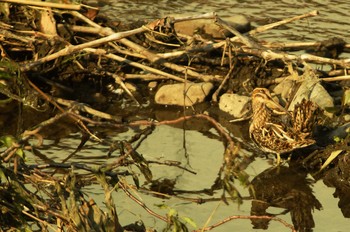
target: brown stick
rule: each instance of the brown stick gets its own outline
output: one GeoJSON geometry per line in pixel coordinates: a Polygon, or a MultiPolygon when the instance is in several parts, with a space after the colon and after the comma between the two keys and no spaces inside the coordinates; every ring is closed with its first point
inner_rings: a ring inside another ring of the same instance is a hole
{"type": "Polygon", "coordinates": [[[289,18],[273,23],[258,27],[255,29],[250,31],[249,34],[252,35],[277,27],[291,22],[294,21],[309,17],[313,17],[318,15],[319,14],[317,10],[316,10],[309,12],[305,14],[289,18]]]}
{"type": "Polygon", "coordinates": [[[229,71],[223,80],[218,88],[214,93],[212,97],[212,101],[215,102],[217,102],[218,98],[217,100],[217,97],[221,90],[224,86],[229,78],[231,74],[234,69],[234,64],[230,69],[229,71]]]}
{"type": "MultiPolygon", "coordinates": [[[[285,49],[298,50],[304,50],[312,48],[318,47],[323,43],[316,41],[312,42],[293,42],[289,43],[271,42],[262,42],[263,46],[274,49],[282,49],[287,50],[285,49]]],[[[350,49],[350,44],[345,44],[344,47],[344,49],[350,49]]]]}
{"type": "MultiPolygon", "coordinates": [[[[201,74],[182,66],[163,60],[162,57],[133,42],[124,37],[119,40],[119,42],[130,48],[136,52],[142,55],[151,62],[154,63],[158,62],[165,67],[184,74],[200,79],[204,81],[220,81],[221,77],[214,76],[210,75],[201,74]]],[[[102,28],[101,26],[95,23],[84,16],[77,12],[74,12],[74,15],[78,17],[83,20],[90,25],[97,28],[102,28]]],[[[108,31],[109,30],[104,30],[104,35],[108,35],[113,32],[112,30],[108,31]]],[[[143,26],[140,28],[142,28],[146,31],[150,30],[147,26],[143,26]]]]}
{"type": "Polygon", "coordinates": [[[30,5],[42,7],[49,7],[62,9],[71,10],[77,10],[77,11],[81,9],[81,5],[73,4],[64,4],[48,2],[37,1],[29,0],[0,0],[0,2],[6,2],[10,3],[26,5],[30,5]]]}
{"type": "Polygon", "coordinates": [[[111,41],[119,40],[125,37],[139,33],[145,31],[146,29],[142,27],[136,29],[128,31],[122,32],[114,33],[108,36],[92,41],[77,45],[71,45],[57,52],[37,60],[30,63],[27,63],[21,64],[20,69],[22,71],[28,71],[34,67],[47,62],[58,58],[64,56],[76,53],[84,49],[85,48],[89,48],[98,46],[102,44],[107,43],[111,41]]]}
{"type": "Polygon", "coordinates": [[[111,59],[117,60],[117,61],[126,63],[132,66],[140,68],[144,70],[146,70],[152,73],[164,76],[170,79],[176,80],[177,81],[184,82],[184,79],[176,76],[159,70],[145,65],[143,65],[137,62],[132,61],[127,59],[111,53],[107,53],[106,51],[102,49],[86,48],[85,47],[84,51],[94,53],[100,52],[101,54],[102,55],[111,59]]]}
{"type": "Polygon", "coordinates": [[[302,54],[300,57],[303,61],[316,63],[323,64],[331,64],[338,65],[345,68],[350,68],[350,59],[338,59],[340,60],[328,58],[313,55],[309,54],[302,54]]]}
{"type": "Polygon", "coordinates": [[[326,82],[341,81],[349,81],[350,79],[350,75],[348,76],[341,76],[333,77],[321,78],[322,81],[326,82]]]}
{"type": "Polygon", "coordinates": [[[263,216],[252,215],[248,216],[242,215],[237,215],[235,216],[231,216],[211,226],[199,229],[200,230],[196,230],[196,232],[204,231],[208,231],[213,229],[219,226],[232,220],[239,219],[261,219],[272,220],[277,221],[281,223],[287,227],[291,229],[292,232],[296,232],[295,228],[293,226],[282,219],[272,216],[267,216],[261,215],[263,216]]]}

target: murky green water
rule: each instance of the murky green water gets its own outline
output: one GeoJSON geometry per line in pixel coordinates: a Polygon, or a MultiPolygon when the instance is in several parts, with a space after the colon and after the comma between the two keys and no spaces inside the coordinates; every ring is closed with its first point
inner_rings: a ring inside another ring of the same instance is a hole
{"type": "MultiPolygon", "coordinates": [[[[258,35],[258,38],[272,41],[295,42],[318,41],[338,36],[349,42],[350,30],[349,16],[350,6],[347,0],[337,1],[299,1],[295,0],[285,1],[225,1],[221,0],[183,1],[171,1],[167,0],[157,1],[142,0],[134,1],[112,1],[108,4],[102,7],[102,11],[110,16],[120,20],[153,19],[169,15],[189,14],[194,15],[210,12],[216,12],[221,16],[228,16],[234,14],[245,14],[256,26],[316,10],[320,11],[320,15],[316,17],[291,23],[281,28],[268,31],[258,35]]],[[[148,160],[156,160],[161,161],[170,160],[179,161],[184,166],[196,172],[196,175],[176,168],[154,164],[154,179],[161,178],[167,178],[176,180],[176,189],[192,191],[210,188],[214,182],[223,160],[224,147],[221,141],[204,133],[191,130],[185,130],[168,126],[159,126],[141,145],[137,151],[143,155],[148,160]]],[[[180,216],[189,217],[200,227],[213,224],[223,220],[227,217],[237,215],[250,215],[252,200],[245,200],[241,206],[233,203],[226,205],[220,201],[215,201],[199,205],[190,201],[173,198],[167,200],[140,193],[138,196],[149,208],[164,216],[169,210],[160,209],[156,205],[164,204],[177,210],[180,216]]],[[[324,185],[321,180],[311,185],[315,197],[322,204],[323,209],[314,211],[313,216],[315,223],[314,231],[350,231],[350,220],[345,218],[338,206],[338,199],[333,196],[335,190],[324,185]]],[[[127,197],[121,190],[113,194],[120,220],[123,225],[140,220],[144,221],[147,226],[153,226],[159,229],[165,225],[155,219],[141,207],[127,197]]],[[[114,154],[109,159],[105,158],[109,148],[89,141],[84,149],[69,161],[84,162],[88,164],[101,164],[113,161],[118,154],[114,154]]],[[[79,135],[61,140],[58,146],[53,146],[46,154],[57,161],[72,153],[79,143],[79,135]]],[[[259,231],[252,227],[251,221],[246,219],[236,219],[218,227],[213,231],[259,231]]],[[[250,180],[272,166],[265,158],[259,158],[250,164],[246,171],[250,176],[250,180]]],[[[270,207],[267,211],[292,224],[291,214],[278,207],[270,207]]],[[[280,223],[273,221],[268,225],[268,231],[291,231],[280,223]]],[[[88,190],[96,195],[96,201],[102,204],[104,196],[101,192],[95,192],[100,187],[89,186],[88,190]]],[[[130,131],[122,134],[115,133],[115,141],[129,138],[134,133],[130,131]]],[[[237,180],[237,186],[243,197],[250,197],[248,189],[239,185],[237,180]]],[[[206,199],[215,197],[219,199],[223,191],[218,191],[212,197],[204,194],[199,195],[206,199]]],[[[193,193],[181,196],[194,197],[193,193]]],[[[216,133],[213,129],[208,131],[215,135],[216,133]]],[[[126,178],[128,182],[133,183],[131,178],[126,178]]],[[[250,141],[241,141],[245,143],[250,141]]]]}
{"type": "Polygon", "coordinates": [[[102,7],[102,10],[112,17],[118,19],[131,21],[137,19],[145,19],[149,20],[171,15],[196,15],[204,13],[215,12],[222,17],[229,16],[235,14],[242,14],[248,17],[255,26],[271,23],[286,18],[307,13],[314,10],[319,11],[319,16],[302,20],[287,24],[277,30],[270,30],[257,36],[261,39],[268,39],[269,42],[276,41],[293,41],[303,42],[327,39],[334,36],[338,36],[346,40],[350,35],[349,29],[350,23],[348,19],[349,16],[350,6],[348,2],[344,0],[332,1],[331,2],[323,0],[313,1],[294,0],[288,1],[278,1],[274,0],[260,1],[251,0],[243,1],[206,0],[198,1],[185,0],[173,1],[161,0],[163,1],[150,1],[144,0],[132,1],[128,0],[116,1],[111,0],[109,4],[102,7]]]}

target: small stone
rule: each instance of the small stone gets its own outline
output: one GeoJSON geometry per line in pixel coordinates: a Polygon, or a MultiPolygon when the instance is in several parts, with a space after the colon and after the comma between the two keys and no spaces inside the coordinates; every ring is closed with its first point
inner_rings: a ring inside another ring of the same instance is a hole
{"type": "Polygon", "coordinates": [[[151,89],[151,91],[155,89],[156,88],[158,83],[156,81],[153,81],[149,82],[148,87],[150,91],[151,89]]]}
{"type": "Polygon", "coordinates": [[[348,114],[346,114],[343,116],[344,120],[344,121],[349,122],[350,120],[350,115],[348,114]]]}
{"type": "Polygon", "coordinates": [[[219,102],[219,108],[223,111],[228,113],[231,115],[236,118],[241,118],[245,116],[249,113],[251,105],[250,102],[251,97],[243,96],[236,94],[226,93],[221,96],[219,102]]]}
{"type": "Polygon", "coordinates": [[[131,83],[125,82],[125,87],[131,92],[136,92],[137,90],[137,89],[136,85],[135,85],[131,83]]]}
{"type": "Polygon", "coordinates": [[[209,82],[203,82],[201,83],[182,83],[166,85],[160,87],[157,92],[155,96],[155,101],[157,104],[168,105],[191,106],[197,103],[203,102],[213,88],[213,84],[209,82]]]}

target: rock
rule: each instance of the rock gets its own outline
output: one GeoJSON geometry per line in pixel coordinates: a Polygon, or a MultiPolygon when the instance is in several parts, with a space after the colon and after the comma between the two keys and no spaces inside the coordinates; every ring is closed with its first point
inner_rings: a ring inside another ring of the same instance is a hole
{"type": "MultiPolygon", "coordinates": [[[[214,19],[195,19],[193,20],[179,22],[174,23],[175,31],[178,33],[187,35],[192,36],[197,33],[209,35],[216,39],[223,39],[226,37],[234,36],[226,30],[222,29],[219,25],[215,24],[214,19]]],[[[245,16],[241,15],[234,15],[230,17],[223,18],[223,20],[230,24],[235,29],[243,33],[249,31],[251,27],[249,20],[245,16]]]]}
{"type": "Polygon", "coordinates": [[[287,100],[291,95],[291,93],[296,83],[296,81],[294,80],[286,79],[282,81],[282,82],[275,86],[274,90],[273,88],[273,93],[274,93],[279,96],[279,101],[276,101],[282,103],[282,105],[286,105],[287,104],[287,100]]]}
{"type": "Polygon", "coordinates": [[[149,81],[148,87],[150,91],[152,91],[157,87],[158,83],[155,81],[151,81],[150,83],[149,81]]]}
{"type": "Polygon", "coordinates": [[[238,95],[239,94],[230,94],[226,93],[221,96],[219,103],[219,107],[221,110],[230,114],[236,118],[241,118],[245,116],[249,113],[251,106],[250,101],[250,97],[238,95]]]}
{"type": "MultiPolygon", "coordinates": [[[[295,104],[301,102],[303,98],[310,100],[316,103],[319,107],[323,109],[332,108],[334,107],[334,103],[333,99],[320,83],[319,80],[312,80],[308,79],[310,80],[304,80],[295,94],[295,96],[292,100],[290,105],[289,106],[288,110],[292,111],[294,108],[295,104]]],[[[332,117],[332,114],[324,110],[324,114],[328,116],[328,117],[332,117]]]]}
{"type": "MultiPolygon", "coordinates": [[[[344,116],[343,114],[344,121],[345,121],[349,122],[350,120],[350,114],[345,114],[344,116]]],[[[349,130],[349,132],[350,132],[350,131],[349,130]]]]}
{"type": "Polygon", "coordinates": [[[314,102],[321,108],[325,110],[324,114],[329,117],[333,117],[332,113],[326,111],[326,109],[334,107],[334,99],[330,95],[324,88],[320,82],[319,78],[315,73],[310,67],[306,66],[304,73],[300,77],[290,66],[289,69],[291,75],[288,77],[274,88],[274,92],[280,95],[283,100],[290,97],[289,95],[293,92],[295,87],[299,85],[298,89],[294,94],[293,99],[289,99],[290,103],[288,109],[289,111],[293,111],[295,105],[299,103],[304,99],[310,100],[314,102]]]}
{"type": "Polygon", "coordinates": [[[131,92],[133,92],[131,93],[137,92],[137,88],[136,85],[135,85],[131,83],[126,82],[124,83],[126,88],[131,92]]]}
{"type": "Polygon", "coordinates": [[[166,85],[160,87],[155,95],[155,101],[157,104],[168,105],[191,106],[197,103],[203,102],[213,88],[213,84],[209,82],[204,82],[200,83],[182,83],[166,85]],[[184,93],[187,95],[184,97],[184,93]]]}

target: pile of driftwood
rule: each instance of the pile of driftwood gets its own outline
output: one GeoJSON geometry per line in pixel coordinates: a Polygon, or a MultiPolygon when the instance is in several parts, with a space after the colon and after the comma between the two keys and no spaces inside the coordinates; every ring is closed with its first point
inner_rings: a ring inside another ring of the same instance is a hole
{"type": "MultiPolygon", "coordinates": [[[[233,180],[243,175],[242,164],[248,161],[238,155],[239,148],[233,141],[229,133],[211,116],[204,114],[191,114],[174,120],[158,122],[125,120],[125,114],[135,114],[156,104],[190,106],[203,102],[215,103],[223,99],[237,99],[222,97],[224,93],[239,95],[237,102],[221,103],[239,108],[241,113],[232,116],[245,119],[249,111],[237,104],[245,97],[244,104],[249,104],[249,94],[257,86],[275,87],[276,92],[287,102],[307,89],[311,95],[325,94],[319,104],[339,123],[348,120],[344,115],[347,111],[350,93],[345,87],[349,77],[350,59],[339,59],[340,53],[348,50],[350,46],[340,39],[331,39],[327,41],[283,44],[258,41],[251,36],[303,18],[318,16],[316,11],[256,28],[250,28],[249,22],[230,22],[213,13],[189,17],[168,17],[150,22],[134,22],[126,24],[101,16],[97,8],[81,4],[62,4],[38,1],[10,0],[0,0],[0,87],[2,112],[6,112],[13,119],[5,118],[2,123],[1,140],[3,147],[0,163],[1,182],[0,191],[2,212],[0,222],[3,229],[19,227],[46,230],[87,230],[102,228],[113,231],[122,229],[110,192],[117,186],[155,217],[168,223],[168,228],[185,229],[185,223],[176,215],[159,216],[129,192],[128,185],[118,179],[118,167],[125,165],[136,165],[147,181],[152,182],[152,172],[144,158],[136,152],[132,145],[152,131],[153,126],[177,123],[195,118],[209,122],[221,135],[226,149],[223,158],[223,168],[219,171],[218,180],[211,190],[216,190],[219,184],[232,199],[240,199],[233,180]],[[149,127],[133,138],[120,144],[109,143],[111,153],[119,149],[121,154],[114,163],[96,170],[84,164],[66,163],[90,139],[104,143],[108,143],[93,132],[93,127],[104,127],[117,128],[141,125],[149,127]],[[28,150],[37,155],[43,139],[49,138],[47,130],[64,119],[83,133],[81,146],[61,163],[30,165],[25,164],[24,152],[28,150]],[[86,200],[80,188],[90,182],[100,183],[106,194],[107,213],[103,213],[93,201],[86,200]],[[331,88],[343,90],[336,100],[322,83],[335,83],[331,88]],[[34,111],[31,115],[34,119],[21,118],[16,109],[26,110],[30,108],[34,111]],[[331,68],[325,71],[312,69],[311,64],[321,64],[331,68]],[[63,178],[55,173],[59,169],[71,170],[63,178]],[[305,53],[299,56],[291,51],[313,50],[314,54],[305,53]],[[79,175],[73,171],[78,169],[87,171],[90,175],[79,175]],[[39,141],[37,145],[29,142],[33,138],[39,141]],[[30,184],[32,188],[28,188],[25,184],[30,184]],[[24,119],[31,122],[23,123],[24,119]]],[[[345,151],[344,142],[339,144],[338,155],[345,151]]],[[[270,220],[276,218],[263,216],[270,220]]],[[[224,108],[229,113],[233,110],[224,108]]],[[[293,227],[278,219],[287,226],[293,227]]]]}

